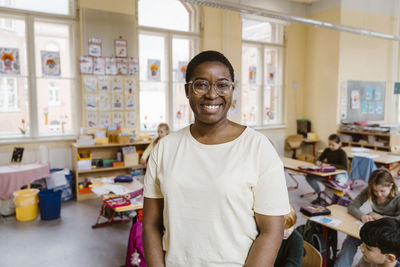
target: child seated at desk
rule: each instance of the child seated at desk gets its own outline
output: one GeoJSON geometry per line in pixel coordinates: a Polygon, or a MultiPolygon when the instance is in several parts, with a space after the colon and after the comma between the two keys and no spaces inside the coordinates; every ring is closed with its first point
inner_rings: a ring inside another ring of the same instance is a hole
{"type": "Polygon", "coordinates": [[[275,261],[274,267],[285,267],[289,266],[294,267],[298,266],[301,267],[302,265],[302,259],[304,254],[303,247],[303,237],[299,232],[294,229],[294,226],[297,220],[297,215],[291,203],[290,206],[290,213],[284,216],[284,235],[282,243],[275,261]]]}
{"type": "MultiPolygon", "coordinates": [[[[361,192],[350,204],[348,207],[348,212],[363,223],[380,219],[386,216],[395,218],[400,221],[400,195],[394,179],[391,174],[387,169],[381,168],[372,172],[369,178],[368,187],[361,192]],[[367,201],[369,201],[372,211],[366,214],[364,214],[359,208],[367,201]]],[[[361,245],[361,241],[348,235],[343,243],[342,248],[335,263],[335,266],[340,267],[346,267],[351,266],[353,259],[359,245],[361,245]]]]}
{"type": "Polygon", "coordinates": [[[361,246],[361,252],[363,253],[363,257],[355,267],[400,267],[400,263],[396,260],[400,257],[400,221],[393,218],[383,218],[378,220],[368,222],[363,225],[360,231],[360,236],[363,243],[361,246]]]}
{"type": "MultiPolygon", "coordinates": [[[[348,171],[348,161],[347,156],[345,152],[341,147],[341,142],[340,137],[336,134],[331,134],[328,139],[329,145],[323,152],[316,161],[316,165],[321,166],[328,166],[330,165],[336,167],[336,169],[341,169],[347,171],[344,173],[340,173],[335,175],[332,179],[337,182],[341,184],[345,184],[348,179],[347,169],[348,171]]],[[[326,181],[326,178],[321,177],[309,174],[305,177],[308,183],[314,190],[318,195],[316,199],[311,204],[320,204],[321,200],[321,189],[317,182],[322,182],[326,181]]]]}

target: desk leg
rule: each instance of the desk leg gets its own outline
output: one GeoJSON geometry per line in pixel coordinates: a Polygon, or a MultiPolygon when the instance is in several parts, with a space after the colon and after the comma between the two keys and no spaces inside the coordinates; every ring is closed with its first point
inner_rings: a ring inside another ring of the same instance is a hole
{"type": "Polygon", "coordinates": [[[291,179],[295,182],[295,184],[297,185],[288,187],[288,190],[293,190],[297,189],[299,184],[295,177],[294,176],[295,174],[288,172],[287,173],[291,179]]]}

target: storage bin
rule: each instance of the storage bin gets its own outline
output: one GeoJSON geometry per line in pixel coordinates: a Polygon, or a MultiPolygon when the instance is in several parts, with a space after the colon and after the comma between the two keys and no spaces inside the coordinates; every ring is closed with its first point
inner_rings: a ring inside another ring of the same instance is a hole
{"type": "Polygon", "coordinates": [[[37,195],[39,191],[38,189],[24,189],[14,192],[13,194],[15,198],[14,202],[16,207],[16,219],[19,221],[30,221],[36,219],[37,215],[37,207],[38,197],[37,195]]]}
{"type": "Polygon", "coordinates": [[[138,153],[128,153],[130,154],[125,154],[123,155],[124,159],[124,162],[125,166],[131,166],[138,165],[139,163],[139,158],[138,153]]]}
{"type": "Polygon", "coordinates": [[[117,160],[113,159],[103,159],[103,167],[112,167],[113,162],[117,160]]]}
{"type": "Polygon", "coordinates": [[[118,143],[123,144],[129,144],[130,142],[130,136],[123,136],[119,135],[118,137],[117,135],[117,139],[118,143]]]}
{"type": "Polygon", "coordinates": [[[91,162],[93,161],[89,160],[79,160],[77,163],[77,169],[80,170],[91,170],[92,166],[91,168],[91,162]]]}
{"type": "Polygon", "coordinates": [[[61,207],[61,191],[46,190],[38,192],[39,199],[40,215],[42,220],[52,220],[56,219],[60,217],[61,207]]]}

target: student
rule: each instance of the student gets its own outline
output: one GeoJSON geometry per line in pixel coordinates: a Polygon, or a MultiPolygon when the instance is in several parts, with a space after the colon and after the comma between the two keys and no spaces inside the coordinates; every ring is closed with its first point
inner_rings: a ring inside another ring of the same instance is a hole
{"type": "Polygon", "coordinates": [[[158,133],[158,137],[146,148],[141,157],[141,163],[142,165],[146,165],[147,164],[147,160],[151,152],[155,146],[156,146],[160,139],[164,137],[169,134],[169,128],[168,124],[164,123],[162,123],[158,125],[157,131],[158,133]]]}
{"type": "Polygon", "coordinates": [[[363,243],[360,248],[363,255],[363,257],[355,267],[400,267],[400,263],[396,260],[400,257],[400,221],[392,218],[383,218],[378,220],[368,222],[363,225],[360,231],[360,236],[363,243]]]}
{"type": "Polygon", "coordinates": [[[294,229],[294,226],[297,220],[297,216],[295,210],[290,203],[290,213],[284,216],[284,234],[283,241],[279,250],[277,257],[275,261],[274,267],[302,267],[302,260],[304,253],[303,242],[303,237],[299,232],[294,229]]]}
{"type": "MultiPolygon", "coordinates": [[[[400,194],[393,178],[390,172],[383,167],[372,172],[369,178],[368,187],[361,192],[350,204],[348,207],[348,212],[363,223],[380,219],[385,216],[395,218],[400,220],[400,194]],[[367,200],[371,204],[372,212],[365,214],[359,209],[367,200]]],[[[342,248],[335,263],[335,266],[342,267],[346,267],[351,266],[353,259],[358,247],[361,243],[361,241],[348,235],[343,243],[342,248]]]]}
{"type": "MultiPolygon", "coordinates": [[[[316,162],[316,165],[321,166],[333,166],[337,169],[341,169],[347,171],[344,173],[336,174],[333,178],[335,181],[341,184],[345,184],[348,179],[347,169],[348,171],[348,161],[347,156],[345,152],[341,147],[341,142],[340,137],[336,134],[331,134],[328,139],[329,147],[325,149],[316,162]]],[[[321,196],[321,189],[317,182],[326,181],[326,178],[315,176],[310,174],[305,177],[310,186],[314,189],[318,196],[312,203],[315,204],[319,204],[321,201],[320,194],[321,196]]]]}

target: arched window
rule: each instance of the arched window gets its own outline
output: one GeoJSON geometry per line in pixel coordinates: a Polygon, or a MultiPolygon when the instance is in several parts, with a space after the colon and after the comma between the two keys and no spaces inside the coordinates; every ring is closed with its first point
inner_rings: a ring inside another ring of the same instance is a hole
{"type": "Polygon", "coordinates": [[[198,52],[199,34],[197,30],[197,21],[195,9],[191,6],[176,0],[138,0],[139,41],[140,79],[140,125],[142,131],[150,130],[151,131],[155,130],[158,124],[162,122],[167,122],[172,129],[176,130],[185,126],[191,122],[192,116],[190,108],[184,92],[184,75],[188,61],[198,52]]]}

